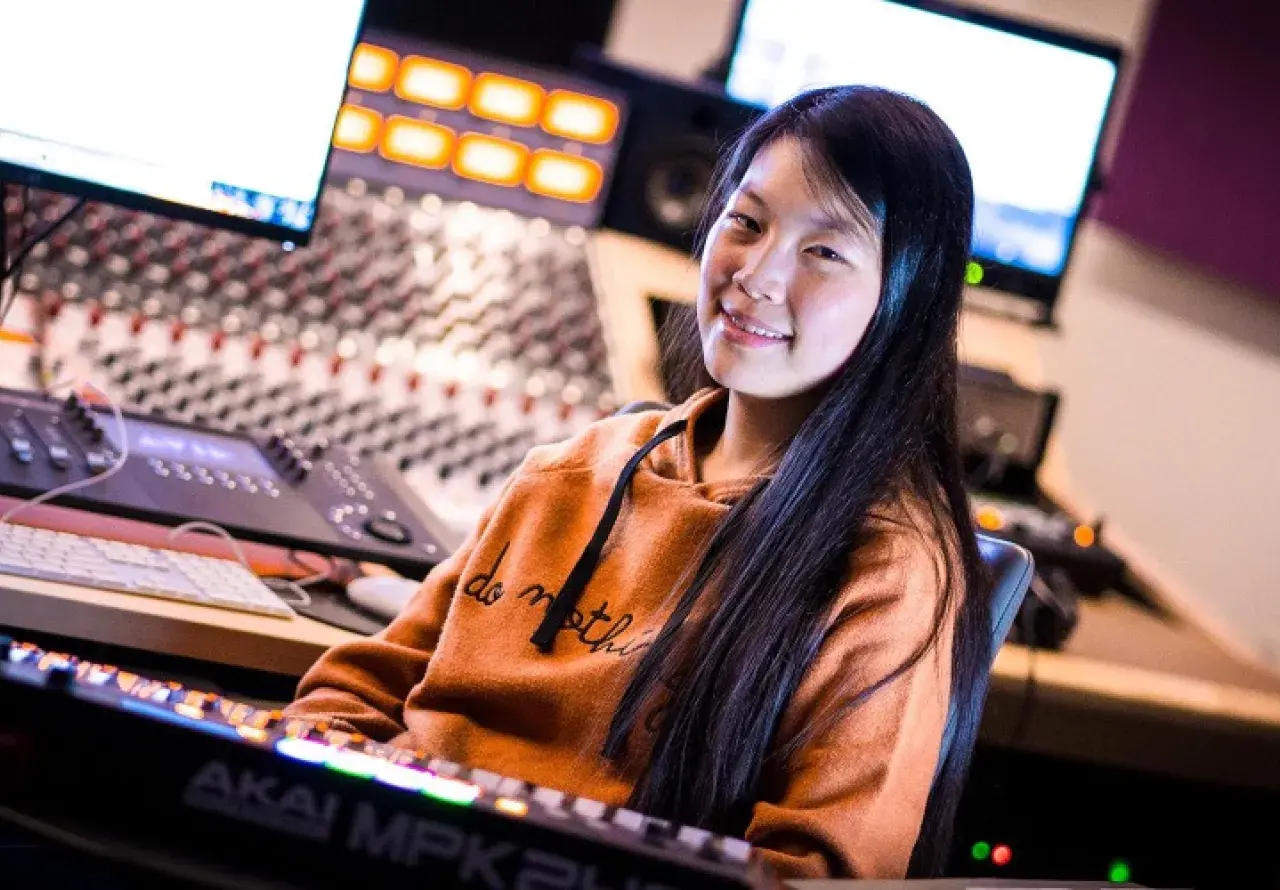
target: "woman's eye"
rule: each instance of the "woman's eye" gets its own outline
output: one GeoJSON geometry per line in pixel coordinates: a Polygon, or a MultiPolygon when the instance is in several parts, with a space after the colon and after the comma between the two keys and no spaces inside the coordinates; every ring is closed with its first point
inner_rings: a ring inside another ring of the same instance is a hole
{"type": "Polygon", "coordinates": [[[735,225],[755,233],[760,232],[760,227],[757,221],[745,214],[734,211],[726,212],[726,219],[735,225]]]}
{"type": "Polygon", "coordinates": [[[809,248],[809,252],[813,255],[821,259],[836,262],[844,262],[843,257],[835,251],[822,245],[816,245],[809,248]]]}

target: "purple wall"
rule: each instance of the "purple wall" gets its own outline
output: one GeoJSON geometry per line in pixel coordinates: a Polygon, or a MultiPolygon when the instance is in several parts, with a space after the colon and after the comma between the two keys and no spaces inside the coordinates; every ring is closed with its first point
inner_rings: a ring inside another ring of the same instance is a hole
{"type": "Polygon", "coordinates": [[[1177,256],[1214,274],[1280,299],[1280,0],[1159,0],[1105,188],[1098,198],[1096,218],[1142,243],[1177,256]]]}

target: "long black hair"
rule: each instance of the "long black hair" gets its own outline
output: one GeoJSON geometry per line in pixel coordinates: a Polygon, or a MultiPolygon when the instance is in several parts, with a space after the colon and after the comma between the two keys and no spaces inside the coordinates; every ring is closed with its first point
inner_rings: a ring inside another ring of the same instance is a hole
{"type": "MultiPolygon", "coordinates": [[[[839,87],[809,91],[763,114],[743,133],[722,160],[698,237],[698,250],[758,151],[775,140],[794,136],[805,148],[806,174],[819,194],[834,196],[873,218],[882,244],[882,287],[878,307],[857,349],[782,452],[771,478],[758,483],[721,520],[668,621],[641,658],[611,722],[604,753],[614,758],[626,757],[627,739],[656,700],[665,700],[651,753],[633,790],[630,806],[655,815],[739,835],[746,829],[764,766],[783,763],[803,739],[775,739],[781,716],[818,651],[849,569],[849,554],[871,541],[875,511],[903,495],[925,505],[946,570],[930,637],[893,674],[859,692],[855,704],[918,664],[954,619],[952,686],[955,732],[932,788],[910,873],[935,874],[943,865],[983,702],[991,647],[989,597],[959,466],[956,403],[958,319],[973,216],[972,180],[966,158],[955,136],[930,109],[907,97],[871,87],[839,87]]],[[[668,346],[683,354],[690,373],[675,396],[712,382],[702,362],[699,332],[692,313],[668,321],[668,346]]]]}

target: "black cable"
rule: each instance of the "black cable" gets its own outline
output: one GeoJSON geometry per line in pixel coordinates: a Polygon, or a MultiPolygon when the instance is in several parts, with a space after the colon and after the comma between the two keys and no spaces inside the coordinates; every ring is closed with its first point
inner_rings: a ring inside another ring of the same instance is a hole
{"type": "Polygon", "coordinates": [[[18,270],[27,257],[36,246],[51,236],[88,202],[87,198],[78,198],[75,203],[56,220],[40,232],[31,238],[29,242],[21,246],[13,259],[0,275],[0,282],[8,279],[18,270]]]}
{"type": "MultiPolygon", "coordinates": [[[[17,273],[26,258],[36,246],[51,236],[88,202],[86,198],[80,198],[56,220],[20,247],[16,255],[0,275],[0,290],[4,283],[17,273]]],[[[0,306],[0,326],[2,326],[17,297],[18,289],[16,280],[10,287],[8,296],[0,306]]],[[[24,206],[23,218],[26,215],[24,206]]]]}
{"type": "Polygon", "coordinates": [[[8,185],[0,180],[0,269],[5,268],[8,264],[8,185]]]}

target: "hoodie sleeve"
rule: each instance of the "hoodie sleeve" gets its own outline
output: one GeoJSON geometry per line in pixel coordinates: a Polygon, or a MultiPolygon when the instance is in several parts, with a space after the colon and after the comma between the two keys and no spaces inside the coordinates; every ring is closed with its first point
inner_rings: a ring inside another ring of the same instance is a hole
{"type": "Polygon", "coordinates": [[[801,740],[783,767],[766,770],[746,835],[783,878],[902,878],[906,872],[922,820],[938,757],[949,702],[952,620],[945,621],[938,640],[915,667],[860,701],[857,695],[904,663],[929,637],[944,582],[940,562],[919,538],[900,534],[895,541],[858,560],[858,576],[850,582],[820,650],[783,717],[778,738],[801,740]]]}
{"type": "Polygon", "coordinates": [[[301,679],[294,701],[285,708],[285,716],[330,721],[336,728],[361,733],[376,741],[386,742],[405,731],[403,711],[408,694],[424,677],[461,576],[478,542],[513,483],[518,472],[454,553],[433,568],[398,616],[384,630],[366,639],[337,645],[323,654],[301,679]]]}

